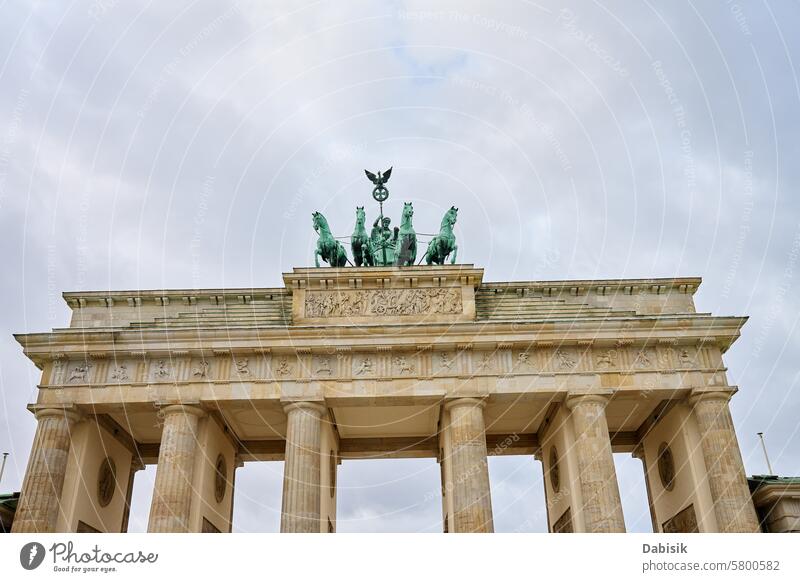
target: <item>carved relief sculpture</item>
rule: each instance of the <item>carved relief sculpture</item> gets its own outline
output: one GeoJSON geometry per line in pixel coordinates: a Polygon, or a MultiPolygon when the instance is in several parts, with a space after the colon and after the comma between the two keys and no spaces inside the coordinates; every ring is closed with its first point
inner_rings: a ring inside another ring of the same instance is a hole
{"type": "Polygon", "coordinates": [[[596,360],[596,366],[599,368],[612,368],[616,366],[617,353],[615,349],[609,349],[597,355],[596,360]]]}
{"type": "Polygon", "coordinates": [[[695,533],[699,532],[696,514],[693,504],[691,504],[662,524],[662,529],[664,533],[695,533]]]}
{"type": "Polygon", "coordinates": [[[533,369],[535,367],[531,359],[531,354],[528,352],[522,352],[518,354],[517,361],[517,367],[522,368],[529,368],[533,369]]]}
{"type": "Polygon", "coordinates": [[[221,503],[224,497],[227,486],[227,465],[224,457],[221,453],[217,458],[215,466],[214,492],[214,496],[217,503],[221,503]]]}
{"type": "Polygon", "coordinates": [[[288,362],[286,358],[281,358],[277,367],[276,371],[278,375],[284,377],[290,375],[292,371],[292,369],[288,362]]]}
{"type": "Polygon", "coordinates": [[[446,353],[440,353],[440,362],[441,368],[450,370],[454,364],[454,360],[450,354],[446,353]]]}
{"type": "Polygon", "coordinates": [[[238,376],[246,376],[250,375],[249,364],[249,358],[236,358],[235,363],[238,376]]]}
{"type": "Polygon", "coordinates": [[[326,318],[330,317],[383,316],[404,316],[433,314],[462,314],[463,308],[460,287],[456,289],[392,289],[369,291],[354,291],[307,292],[305,299],[305,317],[326,318]]]}
{"type": "Polygon", "coordinates": [[[555,355],[558,362],[558,367],[562,369],[571,369],[576,366],[576,362],[574,358],[568,353],[560,349],[556,351],[555,355]]]}
{"type": "Polygon", "coordinates": [[[398,368],[400,374],[406,373],[410,374],[414,373],[414,367],[413,363],[409,363],[403,355],[399,357],[395,358],[395,364],[398,368]]]}
{"type": "Polygon", "coordinates": [[[478,370],[491,370],[494,366],[494,355],[490,352],[484,352],[478,364],[478,370]]]}
{"type": "Polygon", "coordinates": [[[361,362],[355,373],[357,375],[367,375],[373,373],[373,362],[369,357],[365,357],[361,362]]]}
{"type": "Polygon", "coordinates": [[[170,375],[170,369],[164,359],[157,361],[154,372],[155,377],[161,379],[168,378],[170,375]]]}
{"type": "Polygon", "coordinates": [[[111,379],[118,382],[122,382],[129,379],[127,368],[125,364],[120,364],[115,367],[111,375],[111,379]]]}
{"type": "Polygon", "coordinates": [[[320,357],[316,371],[317,374],[323,374],[332,375],[332,370],[330,364],[330,359],[327,357],[320,357]]]}
{"type": "Polygon", "coordinates": [[[652,363],[650,358],[644,349],[641,349],[637,354],[633,365],[637,368],[642,369],[651,367],[652,363]]]}
{"type": "Polygon", "coordinates": [[[670,491],[674,488],[675,472],[674,460],[670,449],[667,443],[663,443],[659,446],[657,464],[659,476],[663,487],[668,491],[670,491]]]}
{"type": "Polygon", "coordinates": [[[74,367],[71,371],[68,380],[69,383],[76,382],[88,382],[88,377],[89,371],[92,365],[90,364],[82,364],[74,367]]]}
{"type": "Polygon", "coordinates": [[[195,377],[202,378],[204,379],[208,377],[209,364],[206,360],[201,360],[193,369],[191,374],[195,377]]]}
{"type": "Polygon", "coordinates": [[[97,492],[97,496],[100,507],[104,507],[108,506],[112,499],[114,494],[116,483],[116,468],[113,459],[107,457],[101,464],[98,475],[97,492]]]}

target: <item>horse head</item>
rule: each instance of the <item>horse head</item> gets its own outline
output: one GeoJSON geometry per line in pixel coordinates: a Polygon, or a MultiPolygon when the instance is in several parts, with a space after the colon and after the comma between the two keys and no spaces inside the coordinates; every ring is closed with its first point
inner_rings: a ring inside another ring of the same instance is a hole
{"type": "Polygon", "coordinates": [[[321,229],[323,232],[329,229],[327,221],[323,215],[318,212],[312,213],[314,230],[319,234],[321,229]]]}
{"type": "Polygon", "coordinates": [[[413,206],[411,202],[406,202],[403,209],[402,214],[402,221],[410,223],[413,216],[413,206]]]}
{"type": "Polygon", "coordinates": [[[356,210],[356,225],[359,226],[363,226],[365,223],[365,211],[363,206],[359,207],[357,205],[356,210]]]}
{"type": "Polygon", "coordinates": [[[451,207],[445,214],[442,220],[441,227],[451,227],[455,225],[457,218],[457,214],[458,210],[455,206],[451,206],[451,207]]]}

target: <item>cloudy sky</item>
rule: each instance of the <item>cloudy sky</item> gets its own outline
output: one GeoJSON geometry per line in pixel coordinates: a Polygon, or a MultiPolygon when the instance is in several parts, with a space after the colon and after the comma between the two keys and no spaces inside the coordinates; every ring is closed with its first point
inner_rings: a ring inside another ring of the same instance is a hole
{"type": "MultiPolygon", "coordinates": [[[[750,315],[742,337],[726,355],[730,382],[741,389],[731,405],[748,474],[768,472],[755,433],[764,431],[775,471],[800,476],[800,398],[798,369],[800,288],[800,81],[800,6],[795,2],[567,2],[439,2],[434,11],[424,2],[131,2],[127,1],[51,2],[8,0],[0,4],[0,237],[4,267],[0,283],[0,451],[11,452],[0,491],[19,490],[36,425],[24,405],[34,400],[38,373],[10,335],[65,326],[70,313],[59,297],[64,290],[277,286],[282,271],[313,264],[312,210],[326,213],[336,235],[350,234],[355,204],[371,206],[362,169],[394,168],[388,212],[397,217],[404,201],[414,201],[417,231],[435,230],[444,208],[459,206],[459,259],[484,267],[487,280],[703,276],[697,307],[718,315],[750,315]]],[[[434,461],[347,461],[340,467],[339,531],[439,531],[438,468],[434,461]]],[[[541,464],[524,456],[489,460],[497,531],[545,531],[541,464]]],[[[282,463],[248,464],[237,473],[236,531],[278,531],[282,463]]],[[[636,532],[650,529],[640,462],[617,454],[627,527],[636,532]]],[[[138,477],[132,529],[145,530],[153,466],[138,477]]]]}

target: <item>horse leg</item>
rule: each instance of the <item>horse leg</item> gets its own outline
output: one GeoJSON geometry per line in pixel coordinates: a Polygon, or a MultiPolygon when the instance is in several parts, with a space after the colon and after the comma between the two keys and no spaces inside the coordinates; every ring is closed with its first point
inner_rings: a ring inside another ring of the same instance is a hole
{"type": "Polygon", "coordinates": [[[373,253],[371,245],[371,242],[368,238],[363,244],[363,248],[364,262],[365,266],[369,266],[370,267],[374,266],[374,260],[373,253]]]}
{"type": "Polygon", "coordinates": [[[452,253],[451,264],[455,264],[457,255],[458,246],[454,244],[452,253]]]}
{"type": "Polygon", "coordinates": [[[427,266],[432,264],[432,258],[433,254],[432,251],[435,251],[435,244],[436,238],[434,237],[428,244],[425,254],[423,258],[426,262],[427,266]]]}
{"type": "Polygon", "coordinates": [[[346,254],[341,244],[335,244],[331,254],[332,260],[332,266],[338,267],[342,267],[346,265],[346,254]]]}
{"type": "Polygon", "coordinates": [[[320,266],[319,260],[320,254],[320,250],[318,246],[315,250],[315,266],[319,268],[320,266]]]}
{"type": "Polygon", "coordinates": [[[356,267],[360,267],[363,262],[363,256],[362,245],[359,241],[354,240],[351,246],[353,257],[354,262],[356,267]]]}

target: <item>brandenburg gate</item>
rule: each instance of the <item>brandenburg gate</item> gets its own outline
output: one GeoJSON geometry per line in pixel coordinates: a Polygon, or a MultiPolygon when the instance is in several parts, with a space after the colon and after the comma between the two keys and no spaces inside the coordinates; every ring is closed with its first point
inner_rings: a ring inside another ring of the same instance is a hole
{"type": "Polygon", "coordinates": [[[745,318],[696,313],[693,298],[700,279],[667,279],[486,283],[481,269],[468,265],[410,267],[304,268],[285,274],[283,288],[65,293],[73,313],[70,328],[16,336],[28,357],[43,371],[36,401],[28,407],[39,422],[13,530],[30,532],[125,531],[134,475],[146,464],[158,463],[148,530],[156,532],[230,531],[236,468],[244,462],[285,459],[281,530],[289,533],[336,530],[336,472],[342,458],[436,457],[441,464],[443,530],[489,532],[493,530],[487,454],[537,456],[544,466],[548,520],[551,531],[620,532],[624,527],[612,452],[628,452],[642,460],[655,531],[753,532],[759,531],[727,402],[737,389],[727,383],[722,355],[739,334],[745,318]]]}
{"type": "MultiPolygon", "coordinates": [[[[488,455],[529,455],[543,463],[548,529],[553,532],[625,532],[613,453],[630,453],[642,461],[653,527],[656,532],[759,532],[728,403],[738,389],[728,384],[723,354],[737,338],[746,318],[713,316],[696,310],[693,298],[699,278],[485,282],[481,268],[455,262],[454,207],[444,217],[440,234],[428,247],[426,265],[417,265],[411,203],[404,206],[402,227],[392,236],[381,213],[363,256],[355,252],[365,214],[359,207],[353,241],[354,267],[318,212],[313,223],[321,237],[316,254],[334,267],[296,268],[283,276],[283,287],[269,288],[64,293],[73,314],[69,328],[15,336],[42,374],[35,403],[28,405],[38,424],[13,529],[18,532],[126,531],[134,477],[145,464],[158,464],[147,529],[152,532],[231,532],[236,468],[246,462],[285,460],[280,530],[284,532],[335,532],[337,468],[343,459],[431,457],[441,465],[442,530],[446,532],[493,532],[488,455]],[[390,238],[392,265],[385,257],[390,238]]],[[[389,173],[372,177],[379,196],[389,173]]]]}

